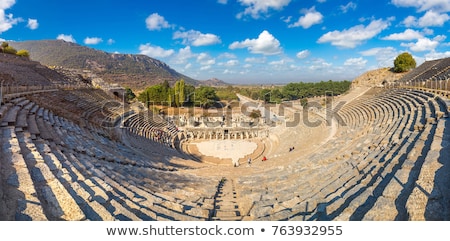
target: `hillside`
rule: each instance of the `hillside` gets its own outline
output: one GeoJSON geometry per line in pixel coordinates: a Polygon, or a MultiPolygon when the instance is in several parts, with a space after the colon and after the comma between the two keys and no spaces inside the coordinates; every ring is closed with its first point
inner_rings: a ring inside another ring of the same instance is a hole
{"type": "Polygon", "coordinates": [[[41,40],[38,41],[11,42],[10,45],[17,49],[25,49],[29,51],[31,59],[48,66],[62,66],[66,68],[90,70],[105,81],[129,87],[135,90],[139,90],[153,84],[160,83],[167,79],[171,84],[180,79],[184,79],[188,83],[198,86],[201,82],[179,73],[163,62],[144,55],[120,54],[104,52],[76,44],[59,40],[41,40]]]}
{"type": "Polygon", "coordinates": [[[54,84],[69,84],[67,83],[77,84],[71,82],[64,76],[42,65],[36,61],[32,61],[27,58],[13,55],[0,53],[0,80],[4,86],[12,85],[33,86],[46,86],[54,84]]]}
{"type": "Polygon", "coordinates": [[[382,68],[378,69],[372,70],[366,72],[355,78],[352,82],[352,83],[354,87],[363,86],[369,87],[372,86],[376,86],[380,85],[384,82],[382,81],[392,82],[396,81],[402,78],[406,73],[395,73],[390,70],[390,68],[382,68]]]}

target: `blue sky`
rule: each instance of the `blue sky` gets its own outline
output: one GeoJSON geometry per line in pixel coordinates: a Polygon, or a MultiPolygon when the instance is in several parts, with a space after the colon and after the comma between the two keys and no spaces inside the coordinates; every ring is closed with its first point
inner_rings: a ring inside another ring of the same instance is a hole
{"type": "Polygon", "coordinates": [[[72,1],[50,0],[0,0],[0,39],[10,41],[53,39],[62,39],[108,52],[144,54],[163,61],[179,72],[199,80],[205,80],[214,77],[232,83],[282,83],[302,81],[307,82],[325,80],[351,80],[365,71],[382,67],[391,67],[396,56],[405,51],[411,53],[419,65],[426,60],[450,57],[450,15],[450,0],[317,0],[313,1],[299,0],[133,0],[126,1],[110,0],[82,0],[72,1]]]}

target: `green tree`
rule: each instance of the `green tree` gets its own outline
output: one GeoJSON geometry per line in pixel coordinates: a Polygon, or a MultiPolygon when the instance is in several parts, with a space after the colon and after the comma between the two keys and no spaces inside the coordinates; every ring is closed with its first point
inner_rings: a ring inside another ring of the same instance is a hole
{"type": "Polygon", "coordinates": [[[252,98],[254,100],[260,99],[259,98],[259,92],[255,91],[249,91],[249,95],[251,99],[252,98]]]}
{"type": "Polygon", "coordinates": [[[132,90],[128,87],[126,87],[125,90],[125,97],[127,101],[129,101],[133,100],[136,96],[132,90]]]}
{"type": "Polygon", "coordinates": [[[162,84],[159,84],[149,87],[138,96],[138,100],[142,102],[147,103],[147,107],[152,104],[161,104],[166,105],[167,103],[168,98],[167,91],[162,84]]]}
{"type": "Polygon", "coordinates": [[[175,81],[174,90],[174,102],[176,107],[179,107],[180,105],[180,98],[179,100],[180,94],[179,96],[180,88],[180,83],[178,80],[176,83],[175,81]]]}
{"type": "Polygon", "coordinates": [[[394,61],[394,72],[398,73],[405,72],[406,72],[416,67],[416,62],[412,56],[412,55],[406,52],[405,52],[401,54],[397,56],[397,57],[394,61]]]}
{"type": "Polygon", "coordinates": [[[168,80],[164,80],[162,84],[162,88],[167,91],[170,87],[169,81],[168,80]]]}
{"type": "Polygon", "coordinates": [[[230,102],[234,100],[238,100],[236,93],[239,93],[240,91],[239,87],[234,87],[230,85],[229,85],[225,87],[216,87],[216,93],[218,97],[220,100],[230,102]]]}
{"type": "Polygon", "coordinates": [[[186,98],[185,87],[185,83],[184,79],[181,79],[179,82],[179,100],[180,106],[183,106],[186,98]]]}
{"type": "Polygon", "coordinates": [[[195,97],[195,87],[192,85],[186,84],[185,87],[185,104],[192,105],[194,103],[195,97]]]}
{"type": "Polygon", "coordinates": [[[260,118],[261,116],[261,111],[256,109],[254,109],[249,115],[250,118],[255,119],[260,118]]]}
{"type": "Polygon", "coordinates": [[[201,86],[195,90],[195,104],[200,106],[204,108],[207,108],[213,106],[214,104],[218,99],[214,88],[207,86],[201,86]]]}
{"type": "Polygon", "coordinates": [[[174,95],[174,89],[172,88],[171,87],[168,91],[168,105],[171,106],[174,104],[174,98],[175,100],[174,95]]]}
{"type": "Polygon", "coordinates": [[[138,98],[138,100],[146,105],[146,107],[149,107],[150,105],[150,100],[149,91],[148,91],[150,87],[148,88],[139,94],[137,98],[138,98]]]}
{"type": "Polygon", "coordinates": [[[300,102],[301,106],[305,107],[305,105],[306,107],[308,103],[308,99],[307,98],[304,98],[300,99],[300,102]]]}
{"type": "Polygon", "coordinates": [[[283,99],[283,94],[281,92],[280,88],[276,88],[272,90],[271,91],[271,99],[270,101],[277,103],[281,103],[283,99]]]}
{"type": "Polygon", "coordinates": [[[259,99],[263,100],[266,103],[268,103],[272,101],[271,96],[271,90],[267,89],[261,89],[259,95],[259,99]]]}

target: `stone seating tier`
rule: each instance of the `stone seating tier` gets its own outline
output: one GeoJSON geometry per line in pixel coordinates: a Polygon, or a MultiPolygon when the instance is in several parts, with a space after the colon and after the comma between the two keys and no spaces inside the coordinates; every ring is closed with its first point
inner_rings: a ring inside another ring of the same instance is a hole
{"type": "MultiPolygon", "coordinates": [[[[149,121],[137,115],[130,115],[126,120],[126,128],[108,129],[100,124],[106,118],[114,119],[125,112],[112,108],[109,113],[103,116],[101,104],[110,101],[109,96],[84,90],[42,93],[8,99],[0,108],[0,206],[0,220],[449,220],[450,212],[446,206],[450,198],[448,167],[450,159],[445,151],[450,140],[447,119],[448,108],[446,100],[421,90],[397,89],[372,89],[354,98],[336,113],[343,120],[335,126],[323,121],[317,129],[304,125],[283,129],[274,128],[268,138],[260,140],[258,152],[269,157],[265,162],[256,161],[250,166],[232,167],[211,165],[200,162],[177,150],[151,140],[152,132],[165,127],[168,138],[177,134],[172,129],[149,121]],[[291,153],[286,149],[292,145],[296,147],[291,153]],[[59,107],[45,104],[59,102],[59,107]]],[[[320,115],[313,115],[311,121],[321,119],[320,115]]]]}

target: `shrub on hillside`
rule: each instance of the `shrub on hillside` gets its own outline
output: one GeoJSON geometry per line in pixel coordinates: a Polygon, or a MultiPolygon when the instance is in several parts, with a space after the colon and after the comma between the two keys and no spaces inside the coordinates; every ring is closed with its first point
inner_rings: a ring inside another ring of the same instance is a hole
{"type": "Polygon", "coordinates": [[[29,58],[30,56],[29,52],[27,50],[23,50],[23,49],[18,51],[7,43],[8,42],[4,42],[1,44],[0,51],[1,52],[8,54],[16,55],[21,57],[25,57],[29,58]]]}
{"type": "Polygon", "coordinates": [[[26,50],[21,49],[23,50],[18,50],[16,54],[17,56],[29,58],[30,56],[29,52],[26,50]]]}

